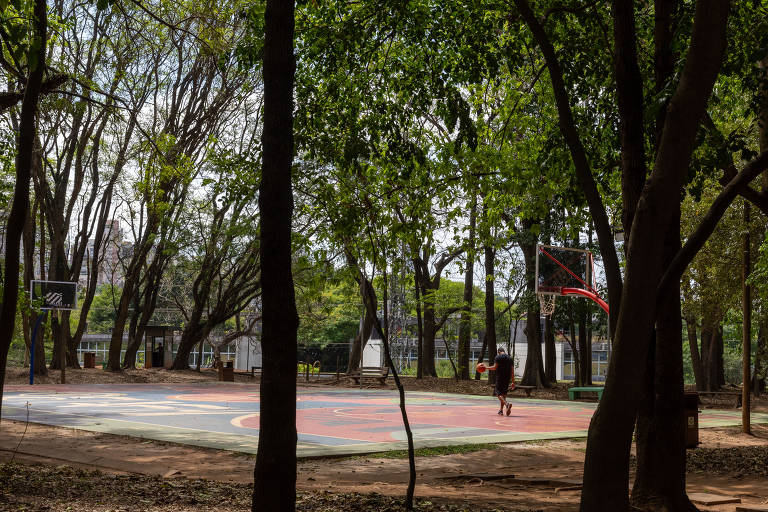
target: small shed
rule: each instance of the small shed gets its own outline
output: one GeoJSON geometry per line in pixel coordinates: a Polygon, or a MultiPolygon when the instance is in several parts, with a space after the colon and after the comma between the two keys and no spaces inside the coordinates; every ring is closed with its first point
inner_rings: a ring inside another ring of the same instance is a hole
{"type": "Polygon", "coordinates": [[[146,327],[144,339],[145,347],[145,368],[171,368],[173,361],[173,345],[174,333],[182,329],[177,326],[158,326],[150,325],[146,327]]]}

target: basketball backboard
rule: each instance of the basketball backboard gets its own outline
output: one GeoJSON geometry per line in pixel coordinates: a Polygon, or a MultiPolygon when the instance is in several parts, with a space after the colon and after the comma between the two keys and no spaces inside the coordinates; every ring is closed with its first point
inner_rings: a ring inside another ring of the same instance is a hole
{"type": "Polygon", "coordinates": [[[72,310],[76,308],[77,298],[77,282],[72,282],[50,281],[32,280],[30,294],[32,301],[42,301],[41,310],[72,310]]]}
{"type": "Polygon", "coordinates": [[[536,294],[563,295],[562,288],[572,288],[590,290],[594,290],[593,277],[593,259],[592,254],[589,250],[550,246],[546,245],[538,245],[536,257],[536,294]]]}

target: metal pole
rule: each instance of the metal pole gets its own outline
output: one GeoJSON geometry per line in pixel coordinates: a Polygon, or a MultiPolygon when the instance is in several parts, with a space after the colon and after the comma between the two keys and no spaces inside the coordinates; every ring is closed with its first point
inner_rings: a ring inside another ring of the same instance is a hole
{"type": "MultiPolygon", "coordinates": [[[[62,339],[60,342],[60,348],[61,370],[61,377],[60,379],[62,385],[66,383],[65,371],[66,373],[66,355],[68,347],[66,345],[66,341],[62,339]]],[[[59,317],[57,311],[57,320],[59,317]]]]}
{"type": "Polygon", "coordinates": [[[45,315],[45,312],[41,312],[37,317],[33,330],[31,341],[30,358],[30,366],[29,381],[30,385],[34,385],[34,369],[35,361],[34,357],[35,353],[35,342],[38,329],[41,322],[45,315]]]}

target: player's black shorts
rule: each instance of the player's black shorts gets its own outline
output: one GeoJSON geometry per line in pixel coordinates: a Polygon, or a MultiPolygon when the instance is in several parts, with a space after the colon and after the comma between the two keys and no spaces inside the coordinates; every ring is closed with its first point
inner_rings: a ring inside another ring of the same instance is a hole
{"type": "Polygon", "coordinates": [[[494,396],[507,395],[508,391],[510,379],[502,381],[497,379],[495,386],[494,392],[494,396]]]}

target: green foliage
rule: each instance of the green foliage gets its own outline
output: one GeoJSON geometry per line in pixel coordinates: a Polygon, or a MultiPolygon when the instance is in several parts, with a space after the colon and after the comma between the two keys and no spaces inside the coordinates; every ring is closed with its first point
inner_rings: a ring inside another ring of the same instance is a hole
{"type": "Polygon", "coordinates": [[[122,288],[109,284],[104,284],[99,287],[95,295],[88,313],[88,332],[105,334],[110,332],[114,326],[117,314],[117,308],[122,292],[122,288]]]}
{"type": "Polygon", "coordinates": [[[325,273],[318,265],[311,273],[312,278],[308,279],[310,272],[297,274],[297,305],[300,321],[297,337],[300,344],[315,346],[323,346],[328,343],[348,343],[357,333],[362,311],[362,306],[356,284],[347,273],[329,269],[325,273]]]}

